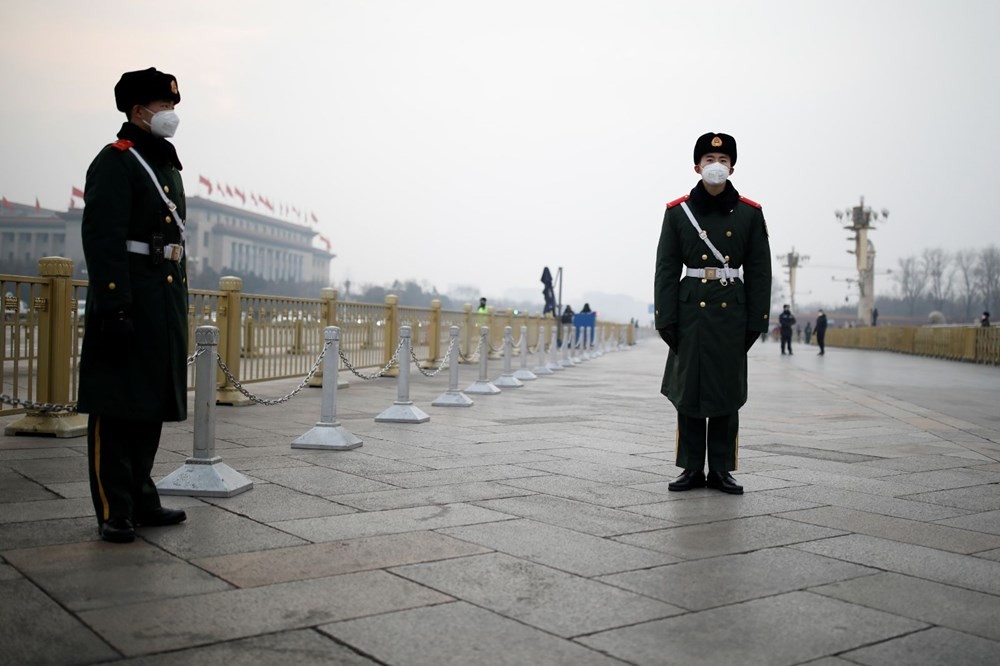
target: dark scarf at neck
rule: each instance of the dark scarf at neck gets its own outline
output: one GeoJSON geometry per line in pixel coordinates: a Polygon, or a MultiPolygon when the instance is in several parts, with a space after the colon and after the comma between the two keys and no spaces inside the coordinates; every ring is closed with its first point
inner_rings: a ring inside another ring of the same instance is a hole
{"type": "Polygon", "coordinates": [[[171,164],[178,170],[183,170],[177,154],[175,147],[165,139],[153,135],[130,122],[125,122],[117,135],[121,139],[125,139],[131,141],[146,160],[158,165],[171,164]]]}
{"type": "Polygon", "coordinates": [[[735,187],[727,180],[724,191],[718,195],[714,196],[708,193],[704,187],[703,181],[699,181],[697,185],[690,191],[690,198],[693,204],[700,212],[707,213],[718,212],[727,214],[735,208],[740,196],[735,187]]]}

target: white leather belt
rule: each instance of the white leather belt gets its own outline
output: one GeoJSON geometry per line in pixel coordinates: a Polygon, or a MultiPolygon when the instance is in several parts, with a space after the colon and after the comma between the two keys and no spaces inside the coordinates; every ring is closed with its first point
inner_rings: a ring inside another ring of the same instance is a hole
{"type": "MultiPolygon", "coordinates": [[[[179,262],[183,256],[184,252],[184,245],[176,244],[166,244],[163,249],[163,253],[164,259],[172,261],[179,262]]],[[[131,240],[126,240],[127,251],[142,255],[150,255],[151,251],[148,243],[131,240]]]]}
{"type": "Polygon", "coordinates": [[[685,277],[691,277],[702,278],[711,280],[722,279],[734,279],[739,277],[739,269],[731,268],[705,268],[701,269],[695,268],[685,268],[685,277]]]}

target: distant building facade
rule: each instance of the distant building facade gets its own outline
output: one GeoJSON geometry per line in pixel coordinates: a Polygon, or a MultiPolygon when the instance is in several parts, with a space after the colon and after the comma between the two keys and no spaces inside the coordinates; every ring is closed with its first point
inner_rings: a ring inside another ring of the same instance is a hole
{"type": "MultiPolygon", "coordinates": [[[[187,198],[186,232],[189,274],[195,277],[207,271],[219,274],[228,273],[242,277],[254,275],[266,280],[295,282],[325,286],[330,282],[330,264],[335,255],[325,248],[313,247],[319,233],[312,228],[195,196],[187,198]]],[[[0,273],[36,273],[38,259],[47,256],[62,256],[72,259],[79,275],[84,274],[85,268],[81,237],[82,208],[59,211],[5,201],[0,208],[0,273]]]]}

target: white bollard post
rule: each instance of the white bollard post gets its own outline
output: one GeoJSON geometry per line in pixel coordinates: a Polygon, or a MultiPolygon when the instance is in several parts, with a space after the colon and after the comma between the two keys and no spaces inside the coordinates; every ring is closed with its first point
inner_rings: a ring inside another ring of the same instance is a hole
{"type": "Polygon", "coordinates": [[[583,337],[581,330],[573,327],[572,331],[573,342],[570,348],[570,355],[569,359],[572,365],[577,365],[581,363],[580,352],[581,344],[583,337]]]}
{"type": "Polygon", "coordinates": [[[475,402],[458,389],[459,359],[458,337],[461,329],[457,326],[452,326],[449,330],[450,339],[449,378],[449,389],[432,402],[432,406],[453,407],[471,407],[475,402]]]}
{"type": "Polygon", "coordinates": [[[323,362],[322,402],[321,419],[313,428],[292,442],[291,449],[349,450],[362,446],[362,440],[344,428],[337,419],[336,406],[336,397],[339,384],[340,328],[331,326],[324,329],[324,345],[327,349],[323,362]]]}
{"type": "Polygon", "coordinates": [[[545,329],[544,325],[539,325],[538,340],[538,346],[539,348],[537,352],[538,362],[532,371],[536,376],[545,375],[550,375],[554,374],[546,360],[545,335],[545,329]]]}
{"type": "Polygon", "coordinates": [[[397,399],[394,403],[375,418],[375,422],[406,423],[423,423],[430,420],[430,416],[418,408],[409,397],[409,375],[411,359],[411,342],[412,330],[410,326],[400,326],[401,347],[398,364],[397,399]]]}
{"type": "Polygon", "coordinates": [[[571,339],[570,335],[573,329],[572,325],[563,326],[563,356],[559,364],[564,368],[573,367],[574,363],[571,359],[570,352],[573,342],[571,339]]]}
{"type": "Polygon", "coordinates": [[[251,489],[254,482],[222,462],[220,457],[215,455],[215,425],[217,348],[219,341],[219,329],[213,326],[204,326],[196,328],[195,337],[197,347],[195,363],[194,437],[193,456],[187,459],[181,467],[159,481],[156,486],[160,495],[169,495],[220,497],[230,497],[251,489]]]}
{"type": "Polygon", "coordinates": [[[520,369],[514,372],[514,377],[519,380],[524,381],[537,380],[537,375],[527,368],[528,346],[527,336],[528,330],[527,326],[520,326],[520,343],[519,347],[520,359],[520,369]]]}
{"type": "Polygon", "coordinates": [[[481,329],[480,341],[479,378],[471,385],[465,389],[465,393],[484,395],[492,395],[501,393],[501,389],[488,380],[488,359],[489,343],[488,339],[489,331],[489,327],[483,326],[481,329]]]}
{"type": "Polygon", "coordinates": [[[556,324],[551,327],[550,347],[549,354],[550,359],[546,366],[549,370],[556,372],[564,369],[559,360],[559,349],[558,342],[559,324],[556,324]]]}
{"type": "Polygon", "coordinates": [[[513,388],[522,387],[525,385],[513,375],[511,358],[513,350],[512,337],[512,328],[507,325],[504,330],[503,371],[501,375],[495,383],[496,386],[503,388],[513,388]]]}

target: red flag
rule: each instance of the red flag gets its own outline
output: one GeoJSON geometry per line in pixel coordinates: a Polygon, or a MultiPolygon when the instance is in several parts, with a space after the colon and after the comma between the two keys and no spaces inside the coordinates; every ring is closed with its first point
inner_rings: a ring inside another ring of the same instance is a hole
{"type": "Polygon", "coordinates": [[[313,223],[318,223],[318,219],[315,213],[311,211],[310,216],[313,223]]]}
{"type": "Polygon", "coordinates": [[[37,212],[41,212],[41,208],[39,200],[37,196],[36,195],[35,210],[37,212]]]}
{"type": "Polygon", "coordinates": [[[211,195],[213,191],[213,186],[210,180],[203,176],[199,175],[199,184],[206,186],[208,190],[208,194],[211,195]]]}
{"type": "Polygon", "coordinates": [[[84,192],[80,189],[76,187],[72,187],[72,197],[76,197],[83,198],[84,196],[84,192]]]}
{"type": "Polygon", "coordinates": [[[216,185],[216,189],[221,193],[219,194],[225,195],[225,192],[223,186],[217,180],[216,185]]]}
{"type": "Polygon", "coordinates": [[[69,209],[75,209],[75,200],[72,196],[69,202],[69,209]]]}
{"type": "Polygon", "coordinates": [[[233,197],[234,195],[232,190],[230,186],[226,184],[225,189],[228,196],[233,197]]]}
{"type": "Polygon", "coordinates": [[[2,206],[5,208],[9,209],[13,209],[13,205],[7,200],[6,196],[2,197],[2,206]]]}
{"type": "Polygon", "coordinates": [[[320,239],[325,245],[327,253],[328,252],[330,252],[331,248],[331,244],[330,240],[326,237],[322,235],[320,235],[320,239]]]}
{"type": "Polygon", "coordinates": [[[258,205],[258,200],[255,194],[251,192],[250,196],[251,200],[255,206],[258,205]]]}
{"type": "Polygon", "coordinates": [[[238,188],[234,188],[234,190],[235,194],[239,197],[244,204],[246,203],[246,198],[243,192],[238,188]]]}

